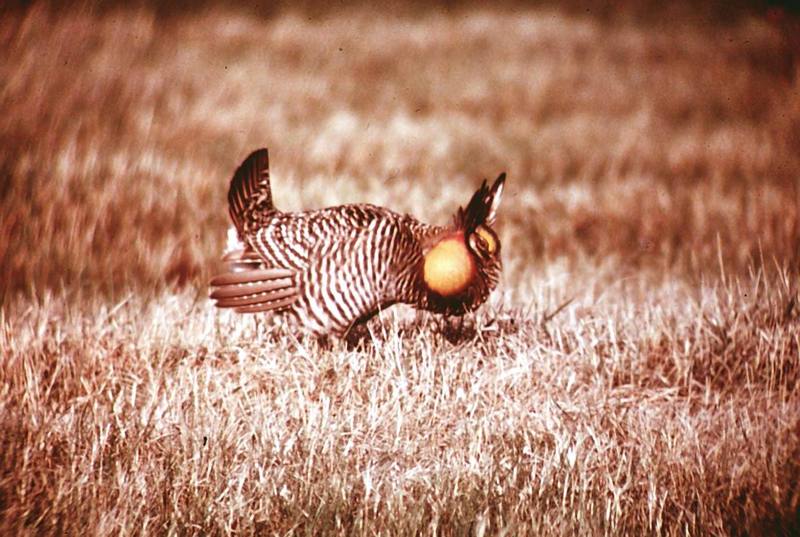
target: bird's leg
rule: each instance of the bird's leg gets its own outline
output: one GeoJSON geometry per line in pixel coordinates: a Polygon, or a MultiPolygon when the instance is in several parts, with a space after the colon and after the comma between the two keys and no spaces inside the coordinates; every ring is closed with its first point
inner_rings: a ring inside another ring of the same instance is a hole
{"type": "Polygon", "coordinates": [[[376,309],[365,314],[353,321],[344,334],[343,338],[348,349],[355,349],[362,341],[366,341],[370,334],[368,327],[369,320],[376,316],[380,310],[376,309]]]}
{"type": "Polygon", "coordinates": [[[454,329],[456,333],[457,333],[459,337],[463,335],[464,329],[464,324],[465,316],[461,315],[457,317],[457,318],[454,329]]]}
{"type": "Polygon", "coordinates": [[[353,350],[359,347],[361,343],[363,343],[367,341],[370,335],[370,333],[366,322],[360,322],[356,324],[353,324],[347,332],[344,337],[345,344],[347,349],[353,350]]]}
{"type": "Polygon", "coordinates": [[[330,336],[327,334],[317,335],[316,340],[317,344],[320,350],[326,351],[330,351],[334,346],[330,336]]]}
{"type": "Polygon", "coordinates": [[[460,315],[454,316],[446,315],[441,320],[440,329],[439,327],[440,333],[449,343],[454,344],[459,342],[465,339],[465,315],[460,315]]]}

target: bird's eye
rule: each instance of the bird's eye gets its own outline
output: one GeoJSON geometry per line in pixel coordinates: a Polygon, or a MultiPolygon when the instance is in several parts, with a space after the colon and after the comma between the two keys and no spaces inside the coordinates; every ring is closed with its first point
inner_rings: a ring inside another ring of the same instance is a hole
{"type": "Polygon", "coordinates": [[[494,235],[486,227],[480,226],[476,231],[475,235],[481,238],[483,249],[490,254],[494,254],[497,249],[497,243],[494,235]]]}
{"type": "Polygon", "coordinates": [[[474,232],[469,237],[469,241],[470,247],[475,253],[484,258],[488,258],[491,253],[490,249],[489,244],[484,236],[477,232],[474,232]]]}

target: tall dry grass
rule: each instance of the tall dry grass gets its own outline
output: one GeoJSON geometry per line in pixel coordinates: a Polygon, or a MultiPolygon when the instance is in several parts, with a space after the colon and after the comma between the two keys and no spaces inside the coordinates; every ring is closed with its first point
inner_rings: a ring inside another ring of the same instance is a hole
{"type": "Polygon", "coordinates": [[[0,105],[0,317],[0,533],[526,534],[770,534],[800,529],[800,412],[797,290],[800,198],[800,96],[792,20],[750,14],[724,21],[595,16],[555,8],[425,11],[400,16],[363,7],[313,15],[284,11],[265,18],[233,8],[158,17],[149,7],[52,11],[38,4],[0,17],[0,105]],[[273,321],[219,315],[205,301],[205,281],[216,265],[227,224],[225,193],[230,172],[248,151],[264,144],[271,148],[275,199],[286,210],[366,200],[440,222],[466,200],[479,179],[507,169],[510,177],[500,224],[506,270],[502,287],[484,309],[459,327],[396,308],[372,325],[372,343],[358,350],[322,349],[273,321]]]}

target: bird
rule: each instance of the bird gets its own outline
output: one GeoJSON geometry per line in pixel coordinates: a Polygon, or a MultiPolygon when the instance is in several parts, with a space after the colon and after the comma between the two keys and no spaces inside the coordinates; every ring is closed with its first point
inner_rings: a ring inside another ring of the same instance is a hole
{"type": "Polygon", "coordinates": [[[498,284],[502,270],[500,239],[494,228],[507,174],[501,173],[490,187],[485,179],[466,205],[457,209],[449,225],[440,226],[423,223],[412,216],[371,204],[350,204],[300,212],[284,212],[274,206],[271,192],[268,149],[262,148],[252,152],[234,172],[228,192],[229,214],[233,225],[228,231],[228,248],[223,257],[228,271],[211,278],[210,297],[218,308],[228,308],[240,313],[270,312],[293,315],[307,332],[322,337],[346,338],[382,310],[399,303],[447,316],[461,316],[480,307],[498,284]]]}

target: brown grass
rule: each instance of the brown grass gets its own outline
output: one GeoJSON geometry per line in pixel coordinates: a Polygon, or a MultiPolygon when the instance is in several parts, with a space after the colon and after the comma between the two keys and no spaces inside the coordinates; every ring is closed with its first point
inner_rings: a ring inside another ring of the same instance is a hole
{"type": "Polygon", "coordinates": [[[267,18],[234,9],[158,17],[149,8],[52,11],[37,5],[0,17],[0,105],[0,533],[189,534],[759,534],[800,531],[800,317],[796,303],[800,237],[800,77],[791,19],[746,14],[723,22],[602,17],[550,8],[486,10],[476,7],[398,15],[360,7],[309,17],[284,11],[267,18]],[[503,284],[487,306],[458,327],[396,307],[372,325],[372,343],[362,350],[322,349],[276,322],[219,314],[205,300],[205,281],[216,268],[227,224],[225,193],[229,174],[247,152],[264,144],[271,148],[275,199],[286,210],[366,200],[442,223],[484,176],[510,172],[500,223],[506,269],[503,284]]]}

